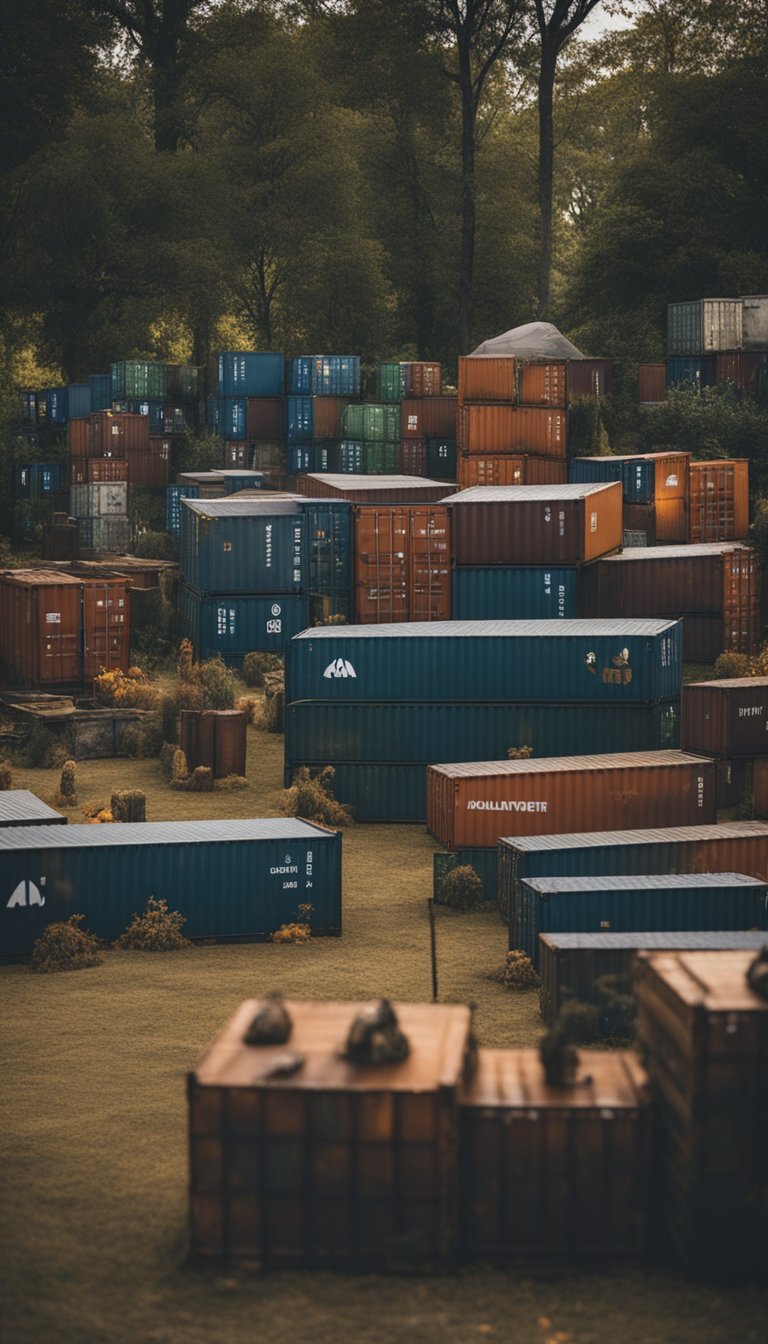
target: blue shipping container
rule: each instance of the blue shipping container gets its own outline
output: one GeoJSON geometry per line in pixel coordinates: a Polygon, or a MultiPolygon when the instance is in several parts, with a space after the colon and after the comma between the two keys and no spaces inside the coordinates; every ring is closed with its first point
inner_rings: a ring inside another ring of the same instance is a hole
{"type": "Polygon", "coordinates": [[[457,466],[457,451],[455,439],[427,438],[427,476],[431,479],[455,481],[457,466]]]}
{"type": "Polygon", "coordinates": [[[573,483],[593,483],[622,481],[623,501],[630,503],[653,503],[655,498],[655,463],[641,457],[593,457],[581,458],[572,458],[569,465],[569,481],[573,483]]]}
{"type": "Polygon", "coordinates": [[[288,370],[288,393],[295,394],[346,396],[357,397],[360,393],[360,356],[345,355],[301,355],[290,360],[288,370]]]}
{"type": "Polygon", "coordinates": [[[218,393],[220,397],[246,398],[251,397],[282,397],[284,393],[285,373],[285,358],[282,353],[244,352],[219,352],[217,356],[218,380],[218,393]]]}
{"type": "Polygon", "coordinates": [[[84,417],[90,415],[92,410],[90,382],[82,384],[70,384],[68,390],[68,418],[71,419],[84,417]]]}
{"type": "Polygon", "coordinates": [[[295,501],[287,500],[230,499],[186,500],[181,503],[180,566],[184,581],[202,594],[239,594],[299,592],[305,588],[304,517],[295,501]]]}
{"type": "Polygon", "coordinates": [[[304,514],[307,558],[307,580],[309,593],[326,600],[328,617],[348,621],[352,618],[354,577],[353,572],[353,534],[352,505],[349,501],[328,499],[309,499],[300,501],[299,506],[304,514]]]}
{"type": "Polygon", "coordinates": [[[17,465],[15,474],[16,488],[16,497],[34,500],[43,500],[49,498],[51,494],[64,489],[64,465],[57,463],[35,463],[17,465]]]}
{"type": "Polygon", "coordinates": [[[289,443],[312,443],[314,436],[314,419],[313,398],[309,395],[289,395],[286,399],[287,421],[287,436],[289,443]]]}
{"type": "Polygon", "coordinates": [[[25,390],[20,393],[21,399],[21,416],[24,421],[30,424],[36,424],[38,420],[38,400],[41,395],[37,391],[31,390],[25,390]]]}
{"type": "Polygon", "coordinates": [[[309,597],[303,594],[202,596],[183,583],[178,594],[182,633],[192,641],[198,661],[219,655],[230,668],[241,668],[245,654],[256,651],[282,654],[289,639],[309,624],[309,597]]]}
{"type": "Polygon", "coordinates": [[[579,570],[575,567],[552,568],[534,567],[472,567],[455,568],[452,575],[452,612],[455,620],[551,619],[573,618],[578,616],[579,570]]]}
{"type": "Polygon", "coordinates": [[[89,379],[90,391],[90,401],[91,413],[111,408],[112,399],[111,388],[111,377],[110,373],[91,375],[89,379]]]}
{"type": "Polygon", "coordinates": [[[191,485],[169,485],[166,490],[166,531],[178,534],[180,527],[181,499],[197,499],[199,495],[199,487],[191,485]]]}
{"type": "Polygon", "coordinates": [[[247,400],[243,397],[238,398],[220,398],[215,426],[225,440],[244,440],[247,436],[247,400]]]}
{"type": "Polygon", "coordinates": [[[44,398],[45,408],[45,418],[52,423],[59,424],[65,424],[69,419],[68,404],[68,387],[48,389],[40,395],[44,398]]]}
{"type": "Polygon", "coordinates": [[[238,491],[264,488],[264,473],[259,471],[244,469],[224,469],[221,473],[224,480],[226,495],[236,494],[238,491]]]}
{"type": "Polygon", "coordinates": [[[164,402],[160,399],[144,399],[130,398],[123,401],[114,402],[114,410],[123,410],[131,414],[136,414],[149,417],[150,425],[149,429],[150,435],[158,436],[165,433],[165,413],[164,402]]]}
{"type": "Polygon", "coordinates": [[[329,627],[306,632],[289,645],[286,668],[286,702],[313,699],[375,701],[552,701],[622,703],[673,700],[681,694],[681,621],[651,620],[589,620],[403,623],[374,626],[329,627]]]}
{"type": "Polygon", "coordinates": [[[677,356],[669,358],[667,362],[667,380],[668,386],[684,383],[688,383],[698,390],[705,387],[714,385],[716,380],[716,358],[713,354],[708,356],[677,356]]]}
{"type": "Polygon", "coordinates": [[[294,444],[289,446],[288,455],[288,469],[290,474],[335,472],[339,470],[339,445],[332,442],[323,442],[310,445],[294,444]]]}
{"type": "Polygon", "coordinates": [[[262,939],[298,917],[298,904],[312,904],[311,923],[314,934],[338,935],[341,931],[341,834],[291,818],[121,824],[117,826],[32,826],[0,828],[4,892],[0,907],[0,957],[7,960],[29,954],[48,924],[83,913],[86,927],[101,939],[112,941],[128,926],[134,913],[143,912],[150,896],[167,900],[170,909],[185,916],[184,935],[193,939],[262,939]]]}

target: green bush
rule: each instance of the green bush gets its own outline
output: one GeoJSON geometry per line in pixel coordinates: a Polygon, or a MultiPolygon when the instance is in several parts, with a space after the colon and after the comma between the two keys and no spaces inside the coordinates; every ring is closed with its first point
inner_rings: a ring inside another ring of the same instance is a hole
{"type": "Polygon", "coordinates": [[[352,818],[350,810],[341,804],[332,796],[331,787],[335,772],[332,766],[328,766],[312,777],[307,767],[301,767],[295,772],[292,786],[282,792],[281,809],[285,815],[296,816],[330,826],[345,826],[351,824],[352,818]]]}
{"type": "Polygon", "coordinates": [[[80,927],[86,916],[75,913],[65,921],[50,924],[41,937],[34,941],[29,969],[38,973],[48,973],[77,970],[100,964],[99,942],[96,937],[80,927]]]}
{"type": "Polygon", "coordinates": [[[205,708],[220,710],[233,709],[237,692],[237,684],[235,676],[220,657],[216,657],[197,665],[197,677],[203,692],[205,708]]]}
{"type": "Polygon", "coordinates": [[[243,680],[248,687],[260,687],[264,685],[265,673],[281,672],[283,668],[283,659],[278,655],[262,652],[250,652],[244,656],[241,675],[243,680]]]}
{"type": "Polygon", "coordinates": [[[141,533],[136,539],[133,546],[133,552],[137,557],[162,560],[176,560],[176,548],[172,537],[167,531],[148,530],[141,533]]]}
{"type": "Polygon", "coordinates": [[[464,911],[477,907],[483,900],[483,887],[481,879],[471,865],[459,865],[448,872],[441,882],[438,895],[439,902],[453,909],[464,911]]]}
{"type": "Polygon", "coordinates": [[[181,913],[169,910],[167,901],[150,896],[144,914],[133,914],[130,925],[116,941],[115,946],[121,950],[162,951],[176,950],[189,946],[189,942],[180,931],[186,919],[181,913]]]}

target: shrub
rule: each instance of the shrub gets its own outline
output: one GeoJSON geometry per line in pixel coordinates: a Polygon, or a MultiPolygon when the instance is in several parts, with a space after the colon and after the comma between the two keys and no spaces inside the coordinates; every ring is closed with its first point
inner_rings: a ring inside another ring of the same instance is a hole
{"type": "Polygon", "coordinates": [[[0,791],[6,791],[13,789],[13,781],[11,765],[6,759],[0,762],[0,791]]]}
{"type": "Polygon", "coordinates": [[[160,730],[162,734],[163,743],[174,743],[178,741],[178,705],[176,700],[172,695],[164,694],[160,702],[160,730]]]}
{"type": "Polygon", "coordinates": [[[212,791],[213,787],[213,772],[210,767],[202,766],[197,766],[192,773],[186,785],[188,791],[195,792],[205,792],[212,791]]]}
{"type": "Polygon", "coordinates": [[[47,766],[51,750],[55,745],[60,745],[51,729],[39,720],[35,720],[32,725],[21,750],[22,762],[26,767],[33,768],[47,766]]]}
{"type": "Polygon", "coordinates": [[[310,904],[299,904],[297,911],[298,918],[296,922],[284,925],[272,934],[271,941],[278,944],[298,944],[307,942],[311,937],[311,927],[310,918],[314,907],[310,904]]]}
{"type": "Polygon", "coordinates": [[[237,686],[235,676],[220,657],[215,657],[196,666],[197,678],[203,692],[205,708],[220,710],[233,709],[237,686]]]}
{"type": "Polygon", "coordinates": [[[484,895],[482,882],[472,865],[459,865],[448,872],[442,880],[439,890],[439,902],[454,909],[464,911],[477,907],[483,900],[484,895]]]}
{"type": "Polygon", "coordinates": [[[130,924],[114,945],[121,950],[156,951],[170,951],[189,946],[189,941],[182,935],[181,928],[186,919],[180,912],[169,911],[167,901],[150,896],[145,911],[141,915],[134,913],[130,924]]]}
{"type": "Polygon", "coordinates": [[[540,979],[530,958],[521,950],[511,950],[506,955],[504,961],[497,971],[492,973],[491,977],[510,991],[524,991],[537,988],[540,984],[540,979]]]}
{"type": "Polygon", "coordinates": [[[41,937],[34,942],[31,957],[30,970],[40,973],[80,970],[100,963],[98,939],[80,926],[86,916],[75,913],[65,921],[50,924],[41,937]]]}
{"type": "Polygon", "coordinates": [[[232,774],[225,777],[219,778],[214,780],[213,786],[215,790],[224,791],[236,791],[246,789],[249,787],[247,778],[236,774],[232,774]]]}
{"type": "Polygon", "coordinates": [[[147,530],[141,533],[136,537],[133,548],[133,552],[137,557],[163,560],[174,560],[176,556],[176,550],[173,538],[170,534],[164,531],[147,530]]]}
{"type": "Polygon", "coordinates": [[[172,775],[174,758],[178,749],[173,742],[163,741],[159,755],[160,767],[162,775],[166,780],[170,780],[172,775]]]}
{"type": "Polygon", "coordinates": [[[171,765],[171,783],[177,783],[187,779],[190,773],[186,756],[183,750],[179,748],[174,750],[171,765]]]}
{"type": "Polygon", "coordinates": [[[67,808],[77,804],[76,777],[76,762],[68,760],[62,765],[58,794],[56,798],[56,803],[67,808]]]}
{"type": "Polygon", "coordinates": [[[147,680],[141,669],[137,667],[130,667],[127,673],[119,669],[111,671],[102,670],[93,682],[95,698],[103,704],[123,707],[144,708],[154,708],[158,700],[158,691],[147,680]]]}
{"type": "Polygon", "coordinates": [[[292,786],[282,791],[281,800],[281,810],[285,815],[298,816],[330,826],[343,826],[351,824],[352,818],[350,810],[338,802],[332,795],[331,786],[335,772],[332,766],[327,766],[313,777],[307,767],[301,767],[295,772],[292,786]]]}
{"type": "Polygon", "coordinates": [[[526,745],[518,747],[511,747],[507,749],[507,757],[512,760],[519,759],[529,759],[533,754],[533,747],[526,745]]]}
{"type": "Polygon", "coordinates": [[[192,643],[188,638],[183,638],[179,645],[178,668],[178,673],[179,677],[182,682],[187,681],[192,679],[194,664],[194,651],[192,643]]]}
{"type": "Polygon", "coordinates": [[[265,691],[263,711],[264,725],[267,732],[281,733],[284,727],[285,691],[284,677],[282,673],[266,674],[265,675],[265,691]]]}
{"type": "Polygon", "coordinates": [[[715,676],[722,679],[746,677],[751,675],[751,660],[748,655],[734,652],[724,652],[719,655],[714,665],[715,676]]]}
{"type": "Polygon", "coordinates": [[[283,659],[278,655],[262,652],[250,652],[243,658],[242,673],[242,679],[248,687],[260,687],[264,685],[264,673],[282,671],[283,659]]]}
{"type": "Polygon", "coordinates": [[[264,703],[261,698],[250,696],[240,696],[237,700],[235,706],[237,710],[246,714],[248,723],[255,726],[264,727],[264,712],[263,707],[264,703]]]}
{"type": "Polygon", "coordinates": [[[90,824],[107,824],[113,821],[111,810],[101,803],[96,801],[92,801],[83,805],[81,810],[86,822],[90,824]]]}
{"type": "Polygon", "coordinates": [[[133,789],[112,792],[110,809],[114,822],[119,823],[146,822],[146,796],[142,791],[133,789]]]}
{"type": "Polygon", "coordinates": [[[162,734],[159,722],[150,717],[140,722],[125,724],[120,734],[120,748],[122,753],[133,759],[141,759],[152,758],[158,755],[162,745],[162,734]]]}

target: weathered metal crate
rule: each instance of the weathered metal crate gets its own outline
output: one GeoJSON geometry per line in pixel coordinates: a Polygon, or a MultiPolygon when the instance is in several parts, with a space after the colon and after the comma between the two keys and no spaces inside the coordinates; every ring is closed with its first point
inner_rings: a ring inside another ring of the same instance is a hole
{"type": "Polygon", "coordinates": [[[537,1050],[480,1051],[476,1074],[462,1096],[462,1258],[506,1265],[521,1257],[603,1262],[639,1258],[644,1244],[651,1149],[652,1112],[647,1103],[645,1075],[633,1053],[582,1051],[576,1085],[557,1089],[546,1084],[537,1050]]]}
{"type": "Polygon", "coordinates": [[[242,1037],[260,1005],[255,999],[242,1004],[188,1080],[190,1151],[190,1225],[192,1254],[262,1268],[327,1267],[408,1272],[448,1269],[457,1259],[459,1089],[470,1062],[470,1010],[463,1006],[394,1004],[401,1028],[412,1043],[409,1057],[399,1065],[355,1066],[339,1056],[361,1003],[287,1002],[294,1025],[286,1046],[247,1046],[242,1037]],[[303,1066],[290,1077],[269,1076],[276,1058],[288,1051],[304,1056],[303,1066]]]}

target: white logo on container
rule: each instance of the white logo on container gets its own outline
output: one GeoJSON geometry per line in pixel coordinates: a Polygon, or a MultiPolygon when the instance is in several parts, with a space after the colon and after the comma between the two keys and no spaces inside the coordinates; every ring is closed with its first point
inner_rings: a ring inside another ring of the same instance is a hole
{"type": "MultiPolygon", "coordinates": [[[[36,884],[31,881],[21,880],[18,884],[7,903],[7,909],[37,905],[41,906],[45,905],[45,898],[36,884]]],[[[41,884],[45,884],[43,879],[41,884]]]]}
{"type": "Polygon", "coordinates": [[[340,657],[332,661],[326,668],[323,674],[324,678],[356,678],[356,673],[351,663],[347,660],[340,657]]]}

